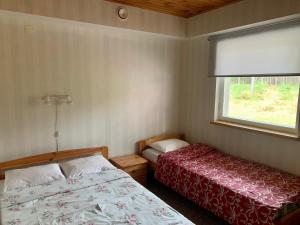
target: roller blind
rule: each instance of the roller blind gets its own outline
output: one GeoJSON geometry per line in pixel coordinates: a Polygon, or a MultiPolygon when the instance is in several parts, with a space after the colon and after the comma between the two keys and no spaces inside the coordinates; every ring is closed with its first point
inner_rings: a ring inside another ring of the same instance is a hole
{"type": "Polygon", "coordinates": [[[227,77],[236,76],[300,76],[300,20],[296,21],[292,21],[260,27],[222,35],[213,36],[209,38],[210,44],[210,76],[223,76],[227,77]]]}

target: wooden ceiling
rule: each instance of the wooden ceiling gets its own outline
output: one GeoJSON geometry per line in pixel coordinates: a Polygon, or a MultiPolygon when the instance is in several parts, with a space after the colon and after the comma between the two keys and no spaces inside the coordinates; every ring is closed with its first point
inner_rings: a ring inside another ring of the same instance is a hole
{"type": "Polygon", "coordinates": [[[156,11],[177,16],[188,18],[195,15],[214,9],[221,7],[234,2],[241,1],[239,0],[106,0],[108,1],[132,6],[156,11]]]}

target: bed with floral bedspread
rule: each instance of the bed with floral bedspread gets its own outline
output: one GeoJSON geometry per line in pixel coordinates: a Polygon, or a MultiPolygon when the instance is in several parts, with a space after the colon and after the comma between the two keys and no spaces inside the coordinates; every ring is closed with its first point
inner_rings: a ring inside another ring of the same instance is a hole
{"type": "Polygon", "coordinates": [[[300,207],[300,178],[284,172],[280,171],[255,163],[240,159],[234,157],[223,153],[209,146],[201,144],[195,144],[178,150],[160,155],[158,159],[155,175],[156,179],[172,189],[229,222],[230,224],[239,225],[270,225],[277,219],[300,207]]]}
{"type": "Polygon", "coordinates": [[[124,224],[128,224],[135,225],[139,224],[160,225],[166,224],[175,225],[189,225],[194,224],[177,212],[122,171],[117,169],[110,169],[97,174],[89,175],[80,178],[57,181],[47,184],[30,187],[11,190],[1,195],[1,225],[60,225],[64,224],[81,225],[124,224]]]}

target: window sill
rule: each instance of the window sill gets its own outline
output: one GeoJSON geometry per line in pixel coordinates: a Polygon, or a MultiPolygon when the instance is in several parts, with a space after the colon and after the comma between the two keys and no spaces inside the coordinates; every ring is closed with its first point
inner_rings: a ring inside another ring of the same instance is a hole
{"type": "Polygon", "coordinates": [[[237,123],[227,122],[218,120],[216,121],[212,121],[209,123],[217,125],[230,127],[252,131],[261,133],[269,135],[284,137],[294,139],[298,139],[300,138],[298,135],[294,134],[281,132],[262,128],[256,127],[251,126],[243,125],[237,123]]]}

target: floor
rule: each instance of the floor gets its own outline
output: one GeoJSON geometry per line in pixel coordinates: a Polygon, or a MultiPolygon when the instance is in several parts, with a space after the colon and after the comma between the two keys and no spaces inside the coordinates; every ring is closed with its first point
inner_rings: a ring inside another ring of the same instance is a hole
{"type": "Polygon", "coordinates": [[[204,209],[199,207],[192,202],[184,198],[170,189],[160,183],[153,178],[151,176],[148,180],[148,184],[147,188],[153,193],[163,200],[183,215],[193,222],[198,225],[229,225],[228,223],[215,216],[211,213],[204,209]]]}

